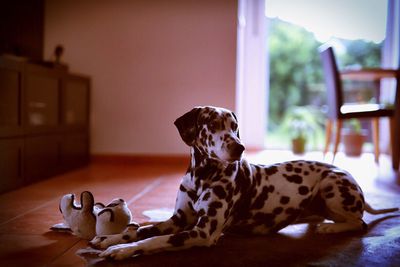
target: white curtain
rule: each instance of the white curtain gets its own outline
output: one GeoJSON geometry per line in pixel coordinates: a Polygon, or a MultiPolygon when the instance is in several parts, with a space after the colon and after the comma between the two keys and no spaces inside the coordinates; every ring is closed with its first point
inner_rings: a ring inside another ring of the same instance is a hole
{"type": "Polygon", "coordinates": [[[258,149],[264,147],[264,138],[266,133],[267,113],[267,80],[269,76],[267,62],[267,32],[265,10],[265,0],[239,0],[238,11],[237,63],[236,98],[236,107],[240,128],[240,134],[246,148],[254,148],[258,149]]]}

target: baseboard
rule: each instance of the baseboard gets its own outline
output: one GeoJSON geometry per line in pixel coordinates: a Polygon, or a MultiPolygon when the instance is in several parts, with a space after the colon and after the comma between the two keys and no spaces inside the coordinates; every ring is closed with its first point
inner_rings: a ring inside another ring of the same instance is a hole
{"type": "Polygon", "coordinates": [[[169,165],[174,164],[178,165],[189,164],[190,159],[189,155],[160,155],[138,154],[92,154],[91,157],[91,163],[105,163],[128,164],[167,164],[169,165]]]}

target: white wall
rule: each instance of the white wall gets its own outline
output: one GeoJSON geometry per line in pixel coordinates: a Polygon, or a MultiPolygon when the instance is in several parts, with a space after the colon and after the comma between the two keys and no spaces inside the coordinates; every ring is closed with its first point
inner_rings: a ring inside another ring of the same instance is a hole
{"type": "Polygon", "coordinates": [[[61,43],[65,48],[64,61],[69,64],[71,71],[91,75],[92,81],[91,153],[96,154],[108,153],[149,154],[186,153],[187,149],[181,140],[173,124],[175,119],[196,105],[214,105],[234,109],[235,105],[236,37],[237,5],[236,1],[198,1],[194,0],[142,1],[120,0],[116,1],[94,0],[77,1],[59,0],[47,0],[45,14],[45,58],[49,59],[55,46],[61,43]]]}

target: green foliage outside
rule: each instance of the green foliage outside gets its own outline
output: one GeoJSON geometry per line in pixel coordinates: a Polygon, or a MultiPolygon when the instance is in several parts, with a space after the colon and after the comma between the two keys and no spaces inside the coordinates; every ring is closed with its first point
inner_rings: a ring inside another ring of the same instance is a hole
{"type": "MultiPolygon", "coordinates": [[[[314,129],[306,132],[313,149],[321,149],[324,139],[324,113],[327,109],[326,102],[326,91],[318,47],[322,44],[315,39],[314,35],[303,28],[277,19],[269,19],[269,56],[270,80],[268,133],[266,139],[267,147],[289,148],[291,136],[294,130],[287,125],[291,123],[288,119],[296,108],[294,107],[305,107],[300,112],[309,112],[308,118],[314,118],[311,122],[306,120],[303,124],[313,124],[308,127],[314,129]]],[[[339,69],[347,66],[368,67],[376,67],[380,65],[381,44],[376,44],[360,40],[353,41],[345,40],[338,40],[347,49],[345,54],[336,53],[339,69]]],[[[300,125],[297,120],[294,124],[300,125]]]]}

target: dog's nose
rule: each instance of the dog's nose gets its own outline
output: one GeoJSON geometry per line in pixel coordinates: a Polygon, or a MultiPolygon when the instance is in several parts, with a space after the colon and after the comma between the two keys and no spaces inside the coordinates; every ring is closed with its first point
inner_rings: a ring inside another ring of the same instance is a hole
{"type": "Polygon", "coordinates": [[[236,143],[235,142],[232,148],[232,156],[238,158],[240,157],[245,149],[245,148],[242,144],[236,143]]]}

